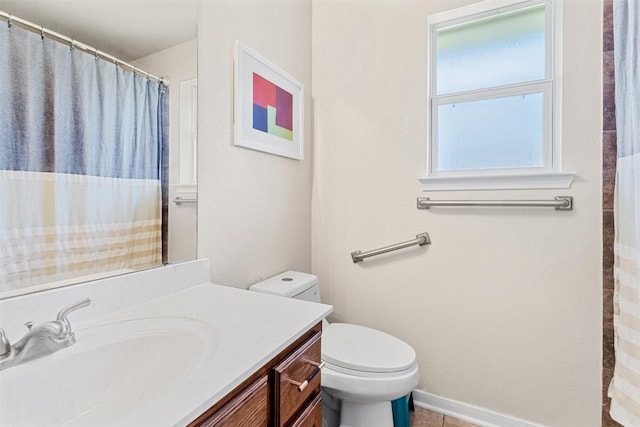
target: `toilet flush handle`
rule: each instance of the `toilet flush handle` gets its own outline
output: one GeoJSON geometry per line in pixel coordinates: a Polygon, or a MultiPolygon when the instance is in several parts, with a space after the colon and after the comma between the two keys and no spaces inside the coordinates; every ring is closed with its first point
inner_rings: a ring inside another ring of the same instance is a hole
{"type": "Polygon", "coordinates": [[[325,361],[319,362],[321,363],[310,361],[306,362],[312,365],[316,367],[315,368],[304,381],[300,382],[290,379],[285,380],[291,384],[297,386],[299,392],[303,392],[316,375],[320,372],[325,365],[325,361]]]}

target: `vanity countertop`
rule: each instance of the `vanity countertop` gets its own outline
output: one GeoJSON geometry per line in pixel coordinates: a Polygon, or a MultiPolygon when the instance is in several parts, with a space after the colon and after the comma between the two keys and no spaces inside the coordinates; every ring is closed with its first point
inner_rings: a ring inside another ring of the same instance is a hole
{"type": "MultiPolygon", "coordinates": [[[[117,377],[112,395],[116,398],[126,390],[128,396],[135,396],[132,403],[128,397],[126,407],[121,405],[110,408],[108,399],[104,398],[100,408],[82,413],[65,425],[186,425],[210,407],[331,312],[332,306],[290,299],[207,283],[203,283],[168,295],[74,324],[77,340],[76,344],[51,355],[1,372],[2,380],[17,380],[28,371],[37,372],[53,368],[58,363],[73,360],[82,363],[82,355],[93,350],[101,351],[100,341],[111,340],[121,346],[121,360],[110,360],[99,365],[100,374],[90,371],[97,378],[117,377]],[[145,324],[153,325],[155,340],[148,344],[134,339],[145,336],[145,324]],[[137,378],[136,373],[139,368],[150,371],[144,385],[118,376],[137,378]],[[166,360],[181,361],[181,374],[175,374],[176,367],[168,366],[166,360]],[[171,346],[157,345],[164,337],[171,342],[171,346]],[[149,390],[149,383],[156,380],[162,385],[149,390]],[[162,383],[163,377],[175,377],[179,380],[162,383]],[[189,331],[182,337],[180,332],[181,324],[189,331]],[[137,345],[144,351],[136,358],[137,345]],[[127,335],[121,340],[113,333],[127,335]],[[140,394],[134,389],[139,386],[140,394]],[[110,325],[119,325],[110,329],[110,325]]],[[[74,396],[74,378],[68,378],[68,383],[61,387],[61,393],[68,393],[69,407],[81,407],[82,396],[74,396]]]]}

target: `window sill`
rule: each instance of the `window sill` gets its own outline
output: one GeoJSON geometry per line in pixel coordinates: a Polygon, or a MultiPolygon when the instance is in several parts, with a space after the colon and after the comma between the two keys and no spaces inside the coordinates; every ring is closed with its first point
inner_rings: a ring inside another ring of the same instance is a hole
{"type": "Polygon", "coordinates": [[[453,191],[476,190],[500,190],[523,189],[569,189],[575,177],[575,172],[551,172],[549,173],[515,174],[507,175],[487,175],[465,176],[443,176],[419,178],[421,185],[422,191],[453,191]]]}

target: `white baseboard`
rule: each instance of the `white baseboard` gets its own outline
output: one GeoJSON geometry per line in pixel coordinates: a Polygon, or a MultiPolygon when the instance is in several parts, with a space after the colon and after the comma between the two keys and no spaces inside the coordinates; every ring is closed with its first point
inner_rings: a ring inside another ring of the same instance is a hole
{"type": "Polygon", "coordinates": [[[413,390],[413,397],[415,406],[443,414],[484,427],[544,427],[539,424],[537,424],[476,406],[445,398],[419,390],[413,390]]]}

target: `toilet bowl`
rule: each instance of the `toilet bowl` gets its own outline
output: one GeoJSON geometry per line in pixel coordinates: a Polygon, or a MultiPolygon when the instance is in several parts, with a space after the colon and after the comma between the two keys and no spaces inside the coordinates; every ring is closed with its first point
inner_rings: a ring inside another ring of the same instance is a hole
{"type": "MultiPolygon", "coordinates": [[[[321,382],[323,393],[323,425],[330,427],[393,427],[393,419],[391,401],[407,395],[418,383],[419,373],[415,352],[411,346],[396,337],[374,329],[352,324],[323,322],[322,349],[322,360],[326,363],[321,373],[321,382]]],[[[316,302],[320,302],[318,280],[316,276],[300,272],[288,271],[279,275],[253,285],[249,289],[253,291],[316,302]]]]}

